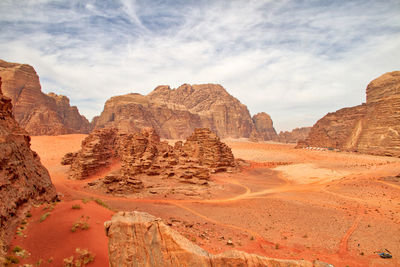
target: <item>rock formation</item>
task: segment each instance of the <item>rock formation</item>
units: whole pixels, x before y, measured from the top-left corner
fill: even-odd
[[[0,201],[3,205],[0,205],[0,258],[8,243],[13,236],[16,225],[21,218],[23,212],[33,203],[38,203],[53,200],[56,196],[56,192],[47,171],[40,162],[39,156],[35,152],[30,149],[30,138],[27,132],[20,128],[18,124],[13,117],[11,99],[4,97],[1,91],[1,77],[0,80]]]
[[[281,131],[278,136],[277,140],[280,142],[285,143],[296,143],[300,140],[305,140],[308,136],[310,132],[311,128],[312,127],[303,127],[299,128],[296,128],[289,132],[290,131],[284,131],[286,132]]]
[[[78,110],[75,106],[71,107],[67,97],[52,93],[46,94],[42,93],[39,78],[33,67],[25,64],[10,63],[0,60],[0,75],[3,81],[3,92],[5,96],[11,98],[13,106],[13,113],[16,120],[30,135],[53,135],[73,133],[89,133],[90,125],[85,117],[79,114]]]
[[[365,153],[380,155],[386,155],[400,157],[400,71],[387,73],[372,81],[367,87],[367,100],[366,104],[350,108],[344,108],[333,113],[329,113],[315,124],[312,128],[309,135],[305,141],[298,144],[297,146],[328,147],[351,151],[357,151]]]
[[[251,140],[255,141],[262,140],[266,141],[273,140],[277,140],[278,137],[276,132],[273,126],[273,122],[271,118],[267,113],[263,112],[253,115],[252,120],[253,122],[255,127],[255,131],[253,131],[251,136]]]
[[[249,254],[241,251],[233,250],[216,255],[211,254],[191,242],[174,230],[168,227],[162,220],[144,212],[138,212],[119,212],[112,217],[111,221],[105,222],[106,233],[109,240],[109,263],[111,267],[118,266],[162,266],[166,267],[179,266],[201,267],[212,266],[216,267],[231,266],[247,266],[251,267],[260,266],[293,267],[332,266],[318,261],[313,263],[303,260],[284,260],[269,258],[253,254]]]
[[[374,80],[368,85],[366,90],[367,98],[367,108],[363,126],[357,145],[357,150],[364,153],[369,153],[379,155],[386,155],[400,157],[400,71],[393,72],[387,73]]]
[[[140,131],[128,134],[119,132],[114,128],[106,128],[92,132],[82,143],[82,149],[76,153],[69,153],[64,156],[61,164],[71,165],[69,177],[73,179],[84,179],[97,172],[103,167],[109,166],[113,160],[119,160],[121,164],[121,170],[109,174],[100,181],[108,193],[134,193],[142,189],[143,185],[140,179],[140,175],[153,176],[159,176],[163,178],[175,178],[182,182],[205,185],[210,176],[210,172],[227,171],[235,166],[234,158],[230,148],[220,141],[218,137],[208,129],[202,128],[196,129],[192,136],[188,137],[187,142],[178,141],[173,148],[165,141],[160,141],[159,137],[153,128],[145,128]],[[90,186],[96,186],[97,182],[91,182]]]
[[[155,129],[162,138],[179,139],[185,138],[191,134],[195,128],[209,128],[222,138],[230,137],[235,138],[244,137],[248,138],[254,129],[254,126],[247,107],[234,97],[228,94],[226,90],[220,85],[213,84],[191,85],[185,84],[176,89],[172,89],[168,86],[159,86],[146,96],[138,94],[130,94],[121,96],[113,97],[106,102],[104,109],[101,115],[93,120],[92,124],[95,129],[110,127],[114,127],[126,132],[139,130],[145,127],[151,127]]]

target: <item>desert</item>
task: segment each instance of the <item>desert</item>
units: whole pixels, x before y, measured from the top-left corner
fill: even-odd
[[[107,239],[104,233],[103,221],[110,220],[114,211],[138,211],[147,212],[162,219],[165,223],[205,250],[217,254],[233,249],[274,258],[328,262],[336,266],[394,266],[400,263],[395,259],[387,260],[377,257],[377,251],[388,249],[393,255],[400,254],[397,237],[400,221],[398,192],[400,185],[397,177],[400,164],[400,159],[342,152],[303,150],[294,149],[294,145],[227,141],[235,156],[248,162],[239,173],[213,174],[207,189],[200,186],[176,187],[166,195],[165,184],[160,183],[149,189],[158,193],[148,193],[138,198],[111,195],[92,191],[87,186],[87,181],[95,179],[112,170],[118,163],[86,180],[67,180],[67,167],[60,164],[63,155],[73,149],[78,150],[85,135],[65,135],[61,136],[32,136],[32,149],[38,152],[43,163],[48,169],[57,190],[62,196],[62,201],[55,205],[46,221],[39,222],[40,218],[46,211],[46,204],[32,209],[32,217],[27,219],[28,225],[22,236],[16,236],[10,247],[20,246],[32,254],[21,263],[35,263],[41,260],[45,266],[50,258],[57,263],[74,254],[75,247],[84,247],[96,255],[92,266],[108,266]],[[71,226],[82,216],[88,217],[89,230],[71,233]],[[83,209],[75,210],[71,208],[77,204]],[[97,204],[96,199],[108,207]]]
[[[102,1],[81,0],[0,1],[0,267],[107,267],[400,267],[400,73],[399,69],[400,39],[399,3],[395,1],[272,1],[268,0],[246,1],[154,1],[132,0]]]

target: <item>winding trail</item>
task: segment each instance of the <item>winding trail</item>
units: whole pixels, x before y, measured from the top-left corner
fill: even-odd
[[[339,252],[338,250],[339,255],[343,255],[347,254],[348,250],[348,241],[351,236],[358,227],[361,220],[362,219],[364,210],[361,208],[359,208],[358,214],[356,218],[351,226],[342,238],[339,245]]]

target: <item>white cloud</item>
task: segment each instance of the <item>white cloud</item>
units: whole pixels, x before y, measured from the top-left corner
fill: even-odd
[[[399,69],[400,26],[399,5],[396,1],[353,1],[335,2],[327,6],[311,1],[302,2],[288,1],[170,1],[170,5],[151,1],[48,1],[40,0],[25,5],[17,1],[1,1],[0,6],[0,58],[33,65],[41,78],[42,87],[45,92],[54,91],[67,95],[83,114],[90,118],[100,113],[106,99],[114,95],[132,92],[147,93],[160,84],[168,84],[175,88],[183,83],[220,83],[233,95],[249,107],[251,113],[264,111],[271,114],[277,130],[285,130],[300,126],[309,126],[328,112],[347,106],[361,104],[365,99],[365,87],[369,81],[388,71]]]

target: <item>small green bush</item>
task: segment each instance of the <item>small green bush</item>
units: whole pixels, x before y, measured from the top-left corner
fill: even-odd
[[[79,204],[74,204],[73,206],[72,204],[72,209],[78,209],[78,210],[82,208]]]
[[[23,249],[19,246],[15,246],[12,251],[15,253],[17,252],[21,252]]]
[[[49,212],[45,212],[47,213],[42,214],[39,221],[42,222],[47,219],[47,217],[52,213]]]

